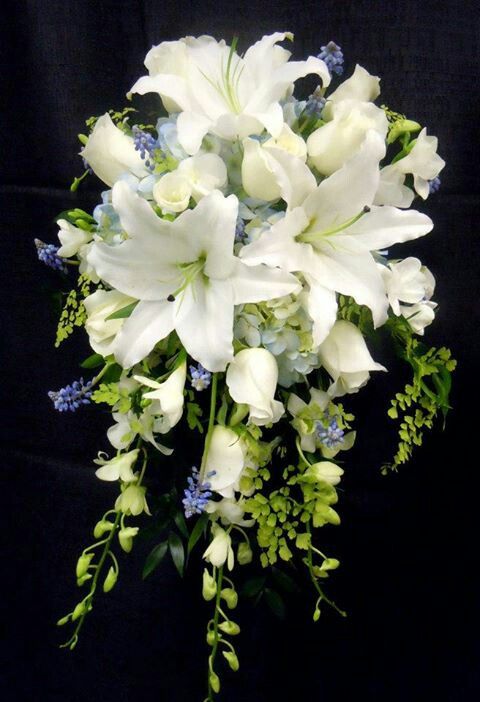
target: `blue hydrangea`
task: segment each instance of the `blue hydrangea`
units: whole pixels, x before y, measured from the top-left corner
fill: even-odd
[[[344,442],[344,431],[339,427],[336,418],[327,418],[330,423],[326,426],[321,422],[317,420],[315,431],[318,439],[323,445],[329,449],[336,449]]]
[[[318,57],[325,62],[330,73],[331,74],[342,75],[343,71],[344,56],[341,47],[331,40],[327,45],[321,47],[321,51],[318,55]]]
[[[201,391],[209,387],[211,380],[212,373],[206,369],[200,364],[196,366],[190,366],[191,382],[192,387],[197,391]]]
[[[48,244],[36,238],[34,241],[37,251],[38,259],[46,265],[55,270],[57,270],[65,273],[67,269],[63,260],[58,254],[59,247],[52,244]]]
[[[209,482],[201,482],[199,470],[194,466],[192,469],[192,475],[187,478],[188,487],[184,491],[184,498],[182,501],[184,508],[185,516],[188,518],[196,514],[201,514],[204,510],[212,494],[210,490],[211,486]],[[211,477],[215,474],[215,470],[207,474],[207,478]]]
[[[52,401],[56,410],[60,412],[70,411],[74,412],[82,405],[89,404],[92,393],[91,388],[91,382],[84,383],[83,377],[66,386],[57,391],[52,391],[48,392],[48,396]]]
[[[155,159],[155,152],[159,147],[158,141],[149,133],[145,132],[135,125],[132,129],[135,150],[139,151],[140,157],[145,160],[145,166],[150,169],[154,169],[154,164],[150,161]]]
[[[433,194],[437,192],[439,189],[441,185],[441,181],[439,177],[438,176],[433,179],[429,181],[429,194]]]

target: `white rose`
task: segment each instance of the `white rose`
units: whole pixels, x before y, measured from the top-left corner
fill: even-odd
[[[105,357],[114,353],[116,336],[120,330],[125,320],[124,318],[107,320],[109,316],[135,301],[134,299],[115,290],[110,291],[98,290],[90,295],[84,300],[84,304],[87,314],[87,318],[85,327],[89,337],[90,344],[94,351]]]
[[[125,173],[129,173],[139,178],[147,176],[148,172],[140,155],[135,149],[133,139],[116,126],[107,113],[98,119],[86,145],[80,153],[98,177],[110,187]]]
[[[334,381],[327,391],[331,397],[337,397],[349,393],[355,393],[366,384],[370,376],[369,370],[386,371],[384,367],[373,360],[369,352],[362,334],[356,326],[349,322],[341,320],[336,322],[326,339],[320,346],[318,351],[320,361]]]
[[[248,196],[258,199],[269,201],[278,200],[281,195],[281,189],[278,182],[274,168],[275,164],[267,150],[263,149],[260,143],[255,139],[248,138],[243,140],[244,152],[241,169],[242,185]]]
[[[190,183],[187,177],[177,171],[168,173],[161,177],[153,188],[153,196],[158,205],[164,210],[176,213],[181,212],[188,208],[192,190]]]
[[[240,351],[227,368],[226,381],[232,399],[239,404],[245,404],[249,406],[249,421],[260,426],[277,422],[282,416],[284,412],[283,404],[274,398],[278,377],[278,368],[276,359],[270,352],[262,348],[253,348]]]

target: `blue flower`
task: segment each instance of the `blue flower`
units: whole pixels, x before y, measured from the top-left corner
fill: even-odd
[[[83,377],[66,386],[57,391],[49,391],[48,396],[52,401],[56,410],[60,412],[70,411],[74,412],[83,404],[89,404],[92,393],[91,389],[91,382],[84,383]]]
[[[315,430],[318,440],[329,449],[335,449],[344,442],[344,431],[339,427],[336,419],[326,416],[330,423],[326,427],[321,421],[317,421]]]
[[[235,243],[244,243],[248,235],[246,234],[245,229],[245,222],[239,215],[236,222],[235,235]]]
[[[196,367],[192,366],[189,367],[192,380],[191,379],[191,384],[194,389],[198,391],[202,391],[210,386],[212,373],[207,370],[199,363]]]
[[[150,159],[154,160],[156,151],[159,147],[158,141],[150,134],[141,130],[136,124],[132,129],[133,138],[135,150],[139,151],[140,157],[145,160],[145,166],[148,168],[153,170],[154,166],[151,162]]]
[[[317,57],[324,61],[331,74],[341,75],[343,71],[344,56],[341,47],[331,40],[327,45],[321,47],[321,51]]]
[[[316,90],[309,97],[307,101],[303,110],[303,114],[307,116],[319,116],[325,106],[326,100],[320,93],[320,91]]]
[[[33,239],[37,250],[38,259],[46,265],[56,270],[66,273],[67,271],[64,261],[58,254],[59,247],[52,244],[48,244],[38,239]]]
[[[200,481],[200,474],[195,465],[192,469],[192,475],[187,478],[188,486],[184,491],[185,498],[182,501],[184,508],[185,516],[188,518],[196,514],[201,514],[205,509],[212,494],[210,490],[211,485],[207,482],[204,483]],[[215,471],[208,473],[207,477],[211,477]]]
[[[441,185],[441,181],[439,177],[438,176],[433,179],[429,181],[429,194],[433,194],[437,192],[439,189]]]

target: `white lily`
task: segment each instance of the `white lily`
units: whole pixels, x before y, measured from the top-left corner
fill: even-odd
[[[133,375],[134,379],[141,384],[154,389],[150,392],[144,393],[143,397],[153,401],[153,405],[151,408],[152,414],[159,415],[163,418],[164,425],[160,431],[157,424],[157,430],[161,433],[165,433],[175,426],[180,420],[183,414],[184,400],[184,389],[186,378],[186,362],[182,362],[170,375],[167,380],[161,383],[140,375]]]
[[[168,111],[180,112],[177,123],[178,137],[180,143],[187,153],[196,154],[205,135],[209,132],[227,140],[233,140],[260,133],[265,129],[274,137],[279,137],[283,126],[283,113],[279,101],[287,95],[297,79],[313,73],[319,76],[326,87],[330,81],[330,75],[324,62],[312,56],[305,61],[288,61],[291,53],[276,45],[281,41],[294,38],[290,33],[274,33],[263,38],[247,50],[242,58],[236,53],[235,46],[229,47],[223,40],[218,42],[210,36],[186,37],[178,41],[166,42],[154,47],[148,53],[144,62],[150,74],[139,79],[130,91],[142,94],[150,92],[158,92]]]
[[[212,523],[211,530],[213,535],[213,539],[203,555],[204,559],[216,567],[220,567],[226,563],[229,570],[232,570],[234,565],[234,554],[230,535],[221,527],[216,523]]]
[[[260,426],[277,422],[284,413],[283,403],[274,399],[278,378],[278,366],[274,355],[264,348],[251,348],[242,350],[236,354],[233,360],[228,367],[226,375],[226,382],[230,395],[236,403],[249,405],[249,421]]]
[[[367,306],[371,309],[375,327],[383,324],[387,317],[388,303],[382,278],[371,252],[424,235],[434,226],[428,216],[414,211],[404,211],[391,207],[376,207],[372,205],[379,183],[379,162],[385,153],[385,142],[378,133],[372,130],[367,133],[359,152],[340,169],[320,183],[318,187],[306,178],[289,182],[289,168],[284,169],[285,180],[279,181],[287,202],[301,202],[300,206],[291,206],[286,215],[260,236],[258,240],[244,247],[240,253],[242,259],[253,266],[261,263],[303,273],[309,286],[307,309],[313,321],[313,340],[317,346],[326,338],[336,319],[337,305],[335,292],[353,297],[358,304]],[[298,158],[294,165],[303,165]]]
[[[362,335],[358,328],[350,322],[342,320],[336,322],[325,341],[320,346],[318,352],[322,364],[332,378],[333,382],[328,389],[329,397],[338,397],[348,393],[355,393],[368,382],[370,371],[386,371],[386,368],[372,359]]]
[[[125,321],[123,318],[115,319],[108,319],[109,316],[135,301],[132,298],[114,290],[107,291],[103,290],[98,290],[84,299],[84,306],[87,314],[87,318],[85,324],[85,328],[89,336],[89,342],[94,351],[105,357],[113,353],[115,349],[115,339],[122,326]]]
[[[237,487],[245,464],[245,459],[243,445],[237,434],[231,429],[218,425],[213,428],[210,444],[202,475],[203,481],[209,483],[211,489],[226,498],[232,498]]]
[[[96,472],[96,476],[100,479],[106,481],[115,481],[120,480],[124,482],[130,482],[135,481],[136,477],[132,470],[132,467],[138,459],[139,449],[135,449],[126,453],[122,453],[109,460],[105,460],[99,453],[99,458],[93,460],[95,464],[102,466]]]
[[[111,246],[101,241],[94,242],[88,260],[102,279],[121,292],[140,300],[130,317],[125,322],[117,338],[115,356],[124,368],[131,367],[149,354],[157,343],[175,329],[187,352],[211,372],[223,371],[233,356],[233,321],[234,305],[277,298],[299,289],[298,280],[287,273],[261,265],[251,268],[234,256],[233,249],[239,200],[231,194],[227,199],[217,190],[202,199],[195,209],[184,212],[172,222],[158,217],[146,200],[136,195],[124,182],[117,182],[112,190],[112,202],[129,237],[120,244]]]
[[[133,139],[113,124],[108,112],[98,119],[85,147],[81,150],[81,155],[99,178],[111,187],[123,174],[128,173],[140,178],[147,176],[149,172],[139,154],[135,149]]]

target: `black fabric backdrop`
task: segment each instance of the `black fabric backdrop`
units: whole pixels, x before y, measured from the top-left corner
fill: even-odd
[[[365,393],[351,405],[358,414],[359,441],[351,454],[340,505],[343,523],[330,538],[343,564],[331,586],[336,598],[350,613],[345,621],[326,611],[317,625],[311,623],[312,592],[293,599],[286,621],[276,621],[261,607],[242,611],[241,672],[226,676],[222,700],[261,702],[296,700],[394,702],[433,699],[443,702],[461,702],[479,699],[477,545],[478,463],[473,455],[479,413],[466,407],[476,390],[478,325],[479,5],[475,1],[324,2],[201,2],[24,0],[3,3],[0,47],[2,108],[0,186],[2,238],[2,370],[3,406],[2,571],[5,647],[0,659],[5,700],[48,702],[166,700],[202,700],[205,661],[204,626],[208,616],[195,576],[180,582],[169,563],[144,584],[139,576],[148,545],[141,545],[122,561],[121,579],[113,592],[98,601],[74,653],[57,650],[64,632],[56,629],[55,620],[69,609],[76,595],[73,573],[77,555],[88,542],[90,528],[111,502],[115,492],[94,479],[91,460],[104,443],[108,417],[96,408],[65,417],[54,413],[45,392],[79,376],[78,363],[88,351],[80,333],[61,350],[52,348],[56,319],[49,300],[57,278],[36,261],[33,237],[55,241],[54,215],[69,206],[92,207],[102,187],[94,178],[74,196],[67,186],[81,170],[76,137],[86,117],[124,104],[124,94],[141,73],[143,57],[152,44],[190,34],[208,33],[228,39],[238,32],[243,49],[263,34],[281,29],[295,32],[294,56],[314,53],[332,37],[345,48],[347,76],[357,61],[382,79],[382,101],[428,126],[440,139],[440,152],[447,162],[442,188],[423,208],[436,220],[434,234],[401,250],[421,257],[437,275],[438,316],[426,339],[452,346],[459,361],[447,429],[432,433],[414,461],[397,475],[382,478],[378,469],[391,450],[393,433],[384,411],[393,379],[374,378]]]

